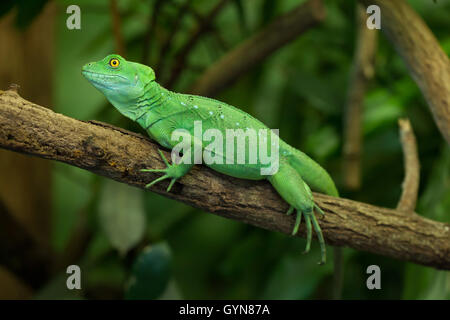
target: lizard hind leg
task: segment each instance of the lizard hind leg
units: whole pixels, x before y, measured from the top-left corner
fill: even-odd
[[[312,230],[314,230],[318,238],[321,250],[321,260],[319,264],[325,263],[326,259],[326,249],[324,239],[319,225],[314,213],[314,209],[317,209],[317,205],[314,202],[312,193],[309,187],[302,179],[296,170],[286,163],[282,163],[277,173],[268,178],[269,181],[281,196],[290,206],[287,214],[291,214],[295,208],[297,214],[292,234],[293,235],[297,234],[303,215],[304,217],[307,235],[307,243],[304,253],[309,252],[312,239]]]

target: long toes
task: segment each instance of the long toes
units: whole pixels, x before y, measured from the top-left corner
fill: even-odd
[[[152,186],[158,182],[159,182],[168,178],[170,177],[168,175],[164,175],[164,176],[158,178],[154,180],[150,183],[145,186],[145,188],[148,188]]]
[[[294,228],[292,232],[293,237],[295,235],[296,235],[299,229],[299,227],[301,223],[302,216],[302,212],[299,210],[297,210],[297,214],[295,223]]]
[[[286,215],[288,215],[292,214],[293,210],[294,212],[294,207],[292,206],[291,205],[286,213]]]
[[[323,210],[316,204],[314,204],[314,206],[317,212],[323,216],[325,216],[325,214]]]
[[[164,172],[167,170],[165,169],[142,169],[139,171],[144,172]]]
[[[312,231],[310,214],[305,214],[305,218],[307,233],[307,242],[306,247],[303,253],[304,254],[308,253],[310,251],[312,236]]]
[[[171,189],[177,179],[176,178],[172,178],[172,179],[167,189],[167,192],[170,192]]]
[[[317,221],[316,217],[313,215],[312,216],[312,222],[319,241],[321,252],[321,260],[318,264],[320,265],[325,264],[326,260],[326,247],[322,232],[319,224]]]
[[[167,166],[171,166],[170,165],[168,161],[161,150],[159,148],[158,151],[162,159]]]

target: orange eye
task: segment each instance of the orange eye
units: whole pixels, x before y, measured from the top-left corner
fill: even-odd
[[[119,66],[120,62],[117,58],[114,58],[109,61],[110,66],[115,68]]]

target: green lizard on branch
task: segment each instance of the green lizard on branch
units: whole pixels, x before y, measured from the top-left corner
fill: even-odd
[[[109,55],[102,60],[86,64],[82,69],[82,73],[96,88],[102,92],[118,111],[143,127],[150,137],[166,148],[172,149],[172,165],[167,161],[160,151],[161,156],[167,167],[163,169],[143,169],[144,172],[162,172],[162,176],[149,183],[147,187],[166,179],[170,179],[168,192],[178,179],[184,176],[196,163],[203,163],[196,156],[199,147],[203,157],[209,156],[204,162],[208,167],[224,174],[243,179],[258,180],[267,179],[290,206],[287,214],[292,214],[295,209],[297,214],[292,234],[297,234],[303,215],[306,223],[307,239],[305,253],[310,250],[313,227],[317,235],[321,249],[321,264],[326,262],[326,247],[314,210],[323,215],[322,210],[315,203],[310,189],[337,197],[338,192],[332,179],[322,167],[305,154],[289,145],[280,139],[261,122],[239,109],[217,100],[199,96],[171,92],[158,84],[155,79],[155,72],[148,66],[128,61],[118,55]],[[214,130],[214,143],[207,143],[205,136],[199,137],[196,131],[199,121],[204,129]],[[228,136],[229,129],[238,134],[232,140],[228,139],[225,146],[218,143],[218,136]],[[276,154],[277,166],[267,162],[262,151],[270,149],[272,155]],[[250,130],[258,131],[259,144],[253,147],[251,143]],[[244,147],[242,154],[232,154],[227,151],[238,149]],[[261,130],[270,132],[260,139]],[[252,157],[252,151],[257,157]],[[245,143],[247,137],[249,144]]]

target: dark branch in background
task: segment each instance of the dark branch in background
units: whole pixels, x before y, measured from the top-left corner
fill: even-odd
[[[374,63],[377,45],[377,31],[368,29],[366,25],[366,21],[367,17],[365,9],[362,5],[357,4],[356,12],[358,33],[357,34],[356,44],[351,75],[348,89],[344,125],[343,161],[344,177],[344,184],[347,189],[352,190],[358,190],[361,185],[361,160],[362,138],[362,118],[364,97],[369,83],[374,74]]]
[[[420,166],[416,140],[410,121],[407,119],[399,119],[399,129],[400,135],[404,156],[405,177],[402,186],[402,194],[399,202],[397,206],[397,210],[405,212],[414,212],[416,204],[419,186],[420,174]]]
[[[112,20],[113,31],[115,42],[116,52],[120,55],[125,57],[126,53],[123,39],[121,31],[121,25],[122,27],[121,19],[116,0],[110,0],[110,9]]]
[[[170,32],[161,45],[161,48],[159,54],[158,61],[156,65],[155,72],[157,75],[161,74],[163,69],[166,56],[169,51],[174,37],[178,31],[184,16],[188,13],[188,8],[190,7],[192,0],[185,0],[185,3],[179,7],[173,23],[171,26]]]
[[[175,61],[171,70],[169,79],[163,84],[168,88],[172,88],[175,83],[178,79],[180,75],[186,64],[188,56],[194,47],[200,39],[202,35],[209,31],[214,20],[217,16],[222,10],[229,0],[219,0],[218,2],[211,10],[203,19],[199,20],[200,24],[199,24],[185,44],[180,50],[175,57]]]
[[[412,77],[420,88],[431,110],[438,127],[446,140],[450,145],[450,62],[448,57],[439,44],[439,43],[425,23],[417,13],[412,9],[408,3],[403,0],[359,0],[366,5],[378,5],[381,10],[381,28],[406,64]]]
[[[148,64],[149,57],[150,53],[150,45],[152,37],[155,31],[158,16],[160,12],[161,8],[165,1],[163,0],[156,0],[156,2],[151,1],[152,12],[145,36],[144,35],[143,46],[143,52],[142,63],[144,64]]]
[[[320,0],[310,0],[284,15],[278,18],[263,30],[248,39],[233,50],[224,56],[207,70],[193,86],[190,91],[195,94],[213,96],[219,91],[260,62],[275,51],[324,19],[325,15],[325,10]]]
[[[349,190],[355,191],[360,189],[361,185],[361,153],[363,137],[362,130],[362,123],[363,103],[368,84],[374,73],[374,60],[376,52],[377,42],[377,31],[368,29],[366,25],[366,15],[365,10],[362,5],[356,2],[355,9],[355,21],[357,32],[355,48],[347,95],[346,109],[344,113],[344,122],[343,157],[342,161],[343,165],[344,187]],[[342,250],[336,248],[333,253],[335,266],[333,292],[333,299],[341,299],[344,274]]]
[[[143,136],[109,125],[96,122],[83,122],[70,118],[24,100],[13,91],[0,92],[0,147],[14,151],[63,162],[124,183],[140,188],[159,175],[139,172],[143,168],[163,168],[163,164],[157,151],[160,147]],[[437,222],[412,214],[406,215],[401,212],[354,201],[315,194],[316,201],[327,214],[320,222],[326,242],[331,245],[346,246],[442,269],[450,269],[450,224]],[[195,166],[191,172],[176,183],[170,193],[166,193],[167,183],[163,182],[154,186],[151,190],[160,194],[212,213],[269,230],[290,234],[294,223],[294,217],[285,215],[288,207],[268,182],[262,181],[257,182],[233,178],[215,172],[202,166]],[[299,235],[304,236],[306,231],[302,225]]]
[[[0,265],[5,267],[34,289],[41,287],[47,280],[51,272],[51,251],[44,249],[45,245],[38,243],[30,236],[29,231],[24,229],[24,227],[13,218],[1,201],[0,202],[0,257]]]

